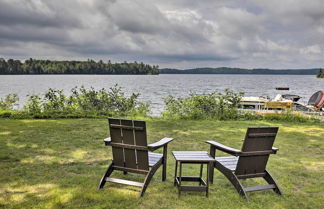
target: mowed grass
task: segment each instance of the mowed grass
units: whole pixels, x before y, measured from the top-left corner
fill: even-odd
[[[98,183],[112,158],[110,147],[105,147],[102,139],[108,136],[107,120],[99,119],[25,120],[12,120],[0,119],[0,208],[295,208],[324,208],[324,125],[308,123],[301,124],[287,123],[273,123],[258,121],[169,121],[154,119],[147,119],[149,143],[154,142],[163,137],[173,137],[174,141],[169,144],[167,179],[166,183],[161,181],[161,167],[153,178],[143,198],[139,198],[139,188],[109,183],[101,190],[97,189]],[[277,180],[283,192],[284,196],[278,196],[271,190],[259,192],[249,193],[250,200],[247,201],[240,197],[229,181],[216,170],[214,184],[210,186],[209,198],[206,198],[204,193],[194,192],[183,192],[179,199],[176,187],[173,186],[173,181],[175,162],[170,151],[177,150],[210,150],[205,140],[215,140],[240,149],[247,127],[252,126],[280,126],[275,146],[279,148],[278,155],[271,155],[268,165],[268,169]],[[187,165],[183,169],[184,175],[198,175],[199,167]],[[127,178],[131,180],[144,180],[142,175],[130,174],[125,176],[121,173],[116,172],[114,176]],[[247,180],[242,183],[249,186],[264,182],[261,180]]]

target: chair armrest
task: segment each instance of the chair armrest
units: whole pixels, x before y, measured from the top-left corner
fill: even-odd
[[[106,138],[103,140],[105,144],[105,146],[106,146],[110,145],[111,141],[111,137],[107,137],[109,138]]]
[[[279,149],[275,147],[272,147],[273,154],[276,154]]]
[[[209,141],[205,142],[216,148],[217,149],[229,154],[237,156],[241,154],[241,151],[240,150],[229,147],[217,142],[213,141]]]
[[[157,149],[166,145],[174,139],[172,138],[168,138],[166,137],[162,139],[157,142],[153,143],[148,145],[149,150],[152,151],[156,150]]]

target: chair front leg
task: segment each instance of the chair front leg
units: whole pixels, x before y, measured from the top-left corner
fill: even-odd
[[[210,162],[208,166],[209,166],[209,179],[206,180],[211,182],[212,183],[213,183],[214,173],[214,162]],[[211,145],[210,146],[210,153],[211,157],[215,158],[216,154],[216,150],[215,146]]]
[[[275,186],[275,188],[273,189],[278,195],[282,195],[282,193],[278,185],[275,180],[267,170],[265,170],[266,174],[263,178],[270,184],[276,185]]]
[[[109,177],[114,170],[113,165],[113,163],[111,163],[104,174],[100,181],[98,188],[98,189],[102,189],[104,186],[106,182],[106,178]]]
[[[167,160],[167,144],[165,144],[163,148],[163,162],[162,177],[162,181],[165,181],[166,180],[166,176]]]
[[[155,164],[151,169],[148,174],[147,174],[145,179],[144,182],[140,195],[140,197],[143,197],[146,190],[153,176],[157,170],[160,166],[162,162],[161,161],[161,160]]]

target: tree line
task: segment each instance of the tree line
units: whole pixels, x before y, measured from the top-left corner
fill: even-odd
[[[63,61],[41,60],[33,59],[31,58],[23,62],[19,60],[10,59],[6,60],[0,57],[0,74],[4,75],[9,74],[144,74],[142,75],[148,74],[155,75],[159,73],[158,65],[150,65],[142,63],[133,62],[129,63],[125,61],[121,63],[111,63],[110,60],[106,63],[101,60],[97,62],[93,60],[89,59],[86,61]]]

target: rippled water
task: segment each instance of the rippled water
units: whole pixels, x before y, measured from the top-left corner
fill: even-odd
[[[324,90],[324,79],[317,79],[315,76],[309,75],[218,75],[194,74],[178,75],[163,74],[161,75],[0,75],[0,99],[10,93],[17,93],[20,98],[20,107],[27,95],[37,93],[43,94],[50,88],[63,89],[66,94],[69,94],[71,88],[78,86],[93,87],[97,89],[103,88],[107,89],[118,83],[128,95],[136,91],[141,94],[140,99],[151,103],[151,107],[155,115],[163,110],[163,99],[169,95],[173,95],[177,97],[187,96],[190,92],[203,93],[208,93],[217,90],[223,91],[224,89],[229,88],[238,92],[245,92],[245,96],[255,96],[266,95],[273,97],[278,93],[282,93],[296,94],[303,97],[300,101],[306,103],[311,95],[318,90]],[[279,91],[275,90],[275,86],[286,86],[290,87],[290,91]]]

